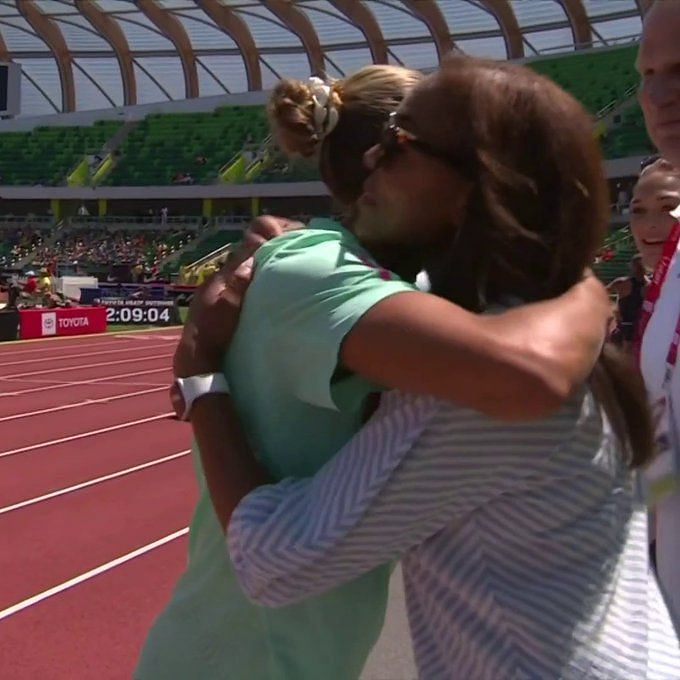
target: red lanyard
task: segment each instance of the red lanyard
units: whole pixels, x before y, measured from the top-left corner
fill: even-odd
[[[677,221],[664,245],[661,258],[656,267],[651,281],[648,286],[636,329],[635,352],[639,364],[642,338],[653,313],[674,256],[680,241],[680,221]],[[664,379],[664,388],[670,379],[673,370],[677,361],[680,338],[680,314],[674,332],[673,338],[666,357],[666,373]]]

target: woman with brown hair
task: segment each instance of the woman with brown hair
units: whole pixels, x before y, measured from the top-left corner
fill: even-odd
[[[214,461],[207,482],[221,521],[228,524],[229,551],[240,581],[251,599],[276,608],[332,589],[388,561],[402,557],[411,628],[421,678],[535,678],[666,679],[680,676],[680,649],[670,618],[648,563],[646,511],[635,496],[636,470],[649,463],[653,453],[652,432],[642,381],[622,357],[606,346],[590,379],[577,389],[559,412],[532,424],[508,424],[439,399],[395,391],[384,396],[378,410],[360,432],[315,475],[264,486],[247,495],[236,508],[234,451],[245,449],[235,432]],[[383,141],[366,155],[372,171],[360,200],[357,232],[370,223],[385,225],[384,235],[402,242],[416,211],[423,231],[432,238],[427,267],[434,292],[474,312],[491,312],[560,295],[577,281],[599,247],[607,226],[607,190],[589,116],[577,102],[551,82],[520,66],[456,57],[420,85],[406,99],[384,131]],[[464,194],[463,204],[450,196],[452,185]],[[230,413],[229,397],[218,399],[223,413]],[[447,209],[447,222],[438,218]]]
[[[581,283],[559,300],[527,307],[492,318],[478,316],[439,298],[421,293],[386,269],[386,265],[407,277],[414,277],[433,241],[414,219],[408,232],[392,239],[378,236],[386,227],[376,222],[370,253],[342,225],[324,219],[262,246],[256,257],[256,272],[237,332],[224,365],[222,344],[205,362],[191,361],[195,339],[197,307],[194,303],[174,364],[185,402],[180,415],[191,417],[206,478],[213,482],[223,468],[211,466],[210,452],[225,447],[238,430],[226,430],[231,412],[213,407],[225,389],[231,390],[250,440],[256,448],[264,472],[247,459],[223,484],[242,493],[264,479],[312,475],[359,429],[370,395],[379,385],[437,395],[507,419],[530,419],[556,409],[591,366],[592,347],[599,345],[605,318],[591,283]],[[253,606],[242,593],[225,549],[221,509],[216,518],[201,469],[197,467],[202,494],[190,530],[189,562],[170,603],[152,629],[135,676],[141,678],[210,678],[324,680],[356,678],[382,627],[390,570],[386,563],[327,593],[276,611]],[[274,91],[269,110],[284,148],[319,156],[322,175],[336,198],[349,207],[357,200],[367,173],[362,164],[364,151],[377,142],[389,114],[421,75],[401,68],[372,65],[336,83],[284,81]],[[211,340],[229,331],[229,322],[216,316],[207,326]],[[466,194],[459,182],[461,208]],[[424,204],[431,215],[438,206]],[[223,366],[230,386],[225,387]]]
[[[676,625],[680,625],[680,373],[677,369],[677,346],[680,323],[680,258],[676,255],[680,244],[680,171],[664,159],[658,159],[644,168],[635,187],[631,204],[631,230],[644,263],[653,274],[646,291],[638,328],[637,354],[656,420],[656,436],[658,456],[646,474],[650,499],[654,506],[654,537],[657,572],[662,587],[670,602]]]

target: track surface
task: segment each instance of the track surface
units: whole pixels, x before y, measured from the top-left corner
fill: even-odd
[[[152,621],[168,597],[185,561],[187,527],[196,494],[189,453],[190,433],[186,426],[170,419],[167,390],[171,377],[170,363],[178,333],[177,329],[0,345],[0,677],[16,680],[94,678],[105,680],[130,678],[140,646]]]
[[[167,389],[171,379],[171,357],[180,331],[167,330],[0,345],[0,680],[129,680],[141,646],[152,621],[167,600],[186,560],[186,530],[197,495],[189,453],[190,432],[187,426],[170,419]],[[412,680],[415,675],[400,578],[395,572],[385,630],[362,675],[362,680]]]

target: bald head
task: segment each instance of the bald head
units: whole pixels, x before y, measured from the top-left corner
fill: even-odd
[[[680,168],[680,0],[657,0],[645,17],[637,64],[641,77],[640,101],[644,114],[646,126],[650,137],[662,155],[676,166]]]

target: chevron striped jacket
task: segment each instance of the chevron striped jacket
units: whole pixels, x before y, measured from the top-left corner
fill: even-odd
[[[680,679],[679,642],[648,562],[646,511],[636,502],[633,479],[606,417],[589,392],[583,391],[555,416],[538,423],[507,424],[431,398],[388,392],[373,418],[320,472],[310,479],[289,479],[254,491],[239,504],[228,529],[228,546],[243,589],[258,603],[275,608],[335,587],[385,562],[401,558],[411,632],[420,677],[429,680],[549,680],[554,678],[600,680]]]

